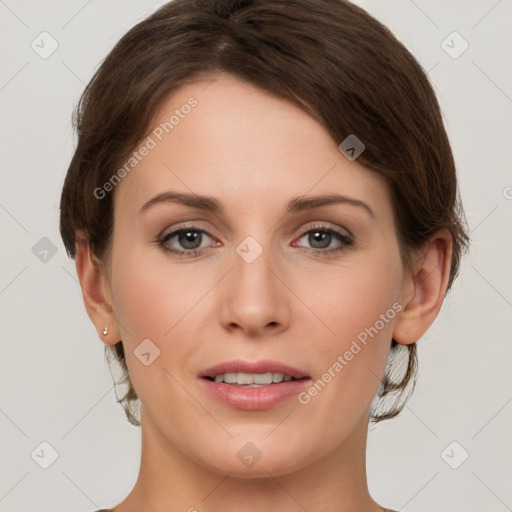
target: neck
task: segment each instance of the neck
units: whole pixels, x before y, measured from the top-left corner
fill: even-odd
[[[141,464],[137,481],[131,493],[113,511],[118,512],[139,512],[146,509],[155,512],[217,512],[221,510],[225,512],[259,512],[275,509],[285,512],[322,510],[328,512],[384,512],[382,508],[370,496],[367,485],[366,472],[366,449],[368,418],[366,414],[340,446],[334,448],[327,454],[306,467],[302,467],[291,473],[279,477],[273,476],[271,468],[265,468],[266,478],[233,478],[227,471],[223,473],[210,469],[187,456],[165,438],[141,407],[142,445]]]

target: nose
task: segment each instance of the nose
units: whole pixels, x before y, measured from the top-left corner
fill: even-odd
[[[233,267],[224,280],[221,292],[220,320],[224,328],[233,332],[238,330],[251,337],[263,337],[283,331],[288,327],[290,315],[289,301],[292,294],[285,284],[286,279],[278,264],[273,260],[270,249],[264,249],[254,261],[243,257],[243,252],[235,252],[232,259]]]

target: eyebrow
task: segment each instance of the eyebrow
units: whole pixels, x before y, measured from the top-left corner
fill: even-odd
[[[224,213],[224,206],[215,197],[170,191],[167,191],[155,196],[145,203],[140,210],[141,212],[145,211],[154,205],[162,203],[175,203],[190,207],[196,208],[218,214]],[[364,209],[372,218],[376,218],[374,211],[364,202],[358,199],[343,195],[337,194],[324,195],[305,197],[304,196],[295,198],[289,201],[285,212],[289,213],[298,212],[333,204],[347,204]]]

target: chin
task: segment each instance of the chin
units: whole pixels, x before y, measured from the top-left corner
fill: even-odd
[[[224,475],[229,474],[232,478],[249,479],[257,479],[284,476],[302,468],[314,461],[308,460],[308,455],[304,449],[304,443],[297,445],[284,442],[282,438],[277,437],[272,440],[268,438],[268,429],[264,434],[234,438],[228,443],[219,443],[209,447],[204,447],[201,453],[196,454],[199,462],[208,469]]]

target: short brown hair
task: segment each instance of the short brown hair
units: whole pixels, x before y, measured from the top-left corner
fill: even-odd
[[[108,55],[85,89],[74,113],[74,126],[78,135],[78,144],[66,175],[61,198],[60,232],[68,255],[74,259],[77,229],[85,229],[93,254],[102,262],[108,261],[113,227],[113,192],[100,200],[92,192],[107,181],[148,132],[153,116],[168,94],[183,84],[225,73],[241,78],[276,96],[293,102],[322,124],[338,144],[353,133],[366,145],[357,162],[386,178],[391,190],[396,224],[403,262],[409,264],[411,251],[421,246],[439,229],[447,227],[453,238],[453,250],[448,290],[458,272],[460,257],[469,240],[458,195],[455,164],[439,106],[428,77],[418,62],[388,29],[362,9],[345,0],[173,0],[127,32]],[[405,390],[413,391],[417,370],[416,343],[404,347],[392,340],[390,357],[371,418],[375,422],[398,415],[405,403]],[[130,423],[141,425],[133,413],[138,399],[128,373],[122,341],[106,348],[106,355],[120,363],[127,391],[120,399]],[[382,405],[391,398],[390,407]]]

